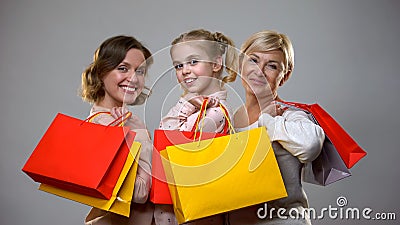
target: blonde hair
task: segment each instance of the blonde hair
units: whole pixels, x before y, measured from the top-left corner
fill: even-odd
[[[244,56],[243,54],[249,55],[250,53],[259,52],[265,52],[275,50],[280,50],[283,52],[285,61],[285,67],[284,72],[286,73],[293,70],[294,66],[294,51],[293,46],[289,38],[284,34],[279,33],[275,31],[265,30],[255,33],[248,38],[241,47],[241,53],[240,60],[242,60]]]
[[[105,96],[104,85],[102,80],[104,76],[117,67],[124,59],[127,53],[131,49],[137,49],[142,52],[146,60],[146,68],[148,68],[153,62],[150,51],[141,43],[133,37],[129,36],[114,36],[104,41],[95,52],[94,55],[93,61],[83,72],[81,86],[79,93],[83,100],[91,103],[95,103],[101,100]],[[150,94],[142,92],[136,99],[133,105],[142,105]],[[149,90],[146,86],[144,89]]]
[[[238,67],[238,54],[235,48],[234,42],[229,38],[223,34],[219,32],[215,32],[213,33],[209,31],[202,29],[197,29],[182,34],[170,43],[173,45],[184,42],[189,41],[195,41],[200,40],[209,41],[210,44],[207,52],[210,57],[214,57],[221,56],[225,53],[225,61],[223,64],[228,75],[221,79],[223,83],[231,82],[235,81],[237,75]],[[223,69],[221,69],[218,75],[221,76]]]

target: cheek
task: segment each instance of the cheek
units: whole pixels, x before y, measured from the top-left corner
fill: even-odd
[[[247,77],[243,76],[242,75],[241,83],[242,81],[242,85],[245,89],[249,89],[250,87],[249,88]]]
[[[145,77],[143,76],[139,77],[138,78],[138,82],[139,80],[138,84],[138,88],[140,88],[142,90],[144,88],[145,84]]]
[[[246,80],[251,71],[251,68],[250,67],[245,65],[245,66],[242,67],[241,72],[242,77],[246,78]]]
[[[192,72],[196,74],[199,77],[212,77],[214,76],[214,72],[213,67],[211,63],[202,63],[192,68]]]
[[[179,83],[183,82],[184,78],[180,72],[176,72],[175,74]]]
[[[274,83],[276,86],[280,86],[279,85],[282,80],[284,76],[284,74],[283,73],[279,73],[281,74],[277,75],[274,81]]]

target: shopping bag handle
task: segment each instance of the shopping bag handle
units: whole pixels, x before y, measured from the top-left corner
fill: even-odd
[[[311,107],[307,104],[294,102],[288,102],[281,100],[276,100],[277,104],[279,104],[283,106],[285,106],[289,108],[299,109],[305,111],[309,112],[309,107]]]
[[[228,133],[227,132],[229,128],[229,133],[232,134],[232,133],[236,133],[229,116],[229,114],[227,110],[223,104],[222,106],[221,102],[219,105],[222,110],[222,112],[223,112],[226,119],[227,124],[226,122],[224,128],[224,133]]]
[[[128,111],[121,116],[117,118],[111,122],[107,125],[105,126],[111,126],[115,123],[119,121],[120,122],[114,125],[115,126],[124,126],[124,123],[131,117],[132,113],[129,111]],[[109,112],[98,112],[90,116],[82,122],[90,122],[96,117],[101,114],[112,114]]]
[[[201,118],[205,118],[206,112],[206,105],[207,107],[209,98],[207,97],[205,97],[201,106],[199,114],[192,128],[191,132],[196,132],[196,131],[199,127],[199,123],[201,119]],[[225,118],[227,118],[228,122],[229,123],[225,123],[222,133],[227,133],[229,128],[230,119],[228,115],[230,115],[225,107],[225,106],[220,103],[219,106],[222,110],[224,114]]]
[[[205,118],[206,114],[206,107],[209,101],[209,97],[205,97],[201,106],[199,114],[192,129],[192,132],[194,132],[194,136],[193,141],[195,141],[197,136],[197,129],[200,128],[199,135],[199,141],[201,140],[202,132],[202,130],[204,126],[204,119],[202,125],[199,125],[201,118]],[[226,108],[223,104],[219,103],[219,106],[224,115],[225,119],[226,119],[223,130],[222,132],[225,134],[229,131],[230,133],[235,132],[230,119],[229,114]]]

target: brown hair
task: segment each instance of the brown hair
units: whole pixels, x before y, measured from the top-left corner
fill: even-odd
[[[105,95],[102,79],[104,76],[117,67],[124,59],[127,53],[131,49],[137,49],[142,52],[146,60],[146,68],[148,68],[153,62],[150,51],[141,43],[133,37],[129,36],[121,36],[112,37],[104,41],[95,52],[93,62],[86,68],[82,74],[82,79],[80,91],[80,95],[86,102],[95,103],[102,99]],[[137,98],[133,104],[134,105],[139,105],[144,103],[149,94],[144,93],[142,92]],[[146,86],[145,89],[149,90]]]

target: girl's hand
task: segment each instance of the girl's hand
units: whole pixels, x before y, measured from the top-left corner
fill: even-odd
[[[185,99],[194,106],[198,108],[200,108],[204,100],[204,97],[199,95],[195,93],[189,93],[185,95],[184,98]]]
[[[271,103],[261,110],[261,114],[264,113],[266,113],[272,116],[273,117],[277,116],[281,116],[285,110],[280,104],[278,104],[274,101],[271,102]]]
[[[220,100],[216,97],[208,97],[208,101],[207,108],[209,108],[218,107],[220,103]]]
[[[195,93],[189,93],[183,97],[187,100],[187,101],[193,105],[198,108],[200,108],[203,102],[206,97],[204,96],[199,95]],[[210,108],[219,106],[220,102],[218,98],[216,97],[207,97],[208,99],[208,103],[206,107],[206,108]]]

